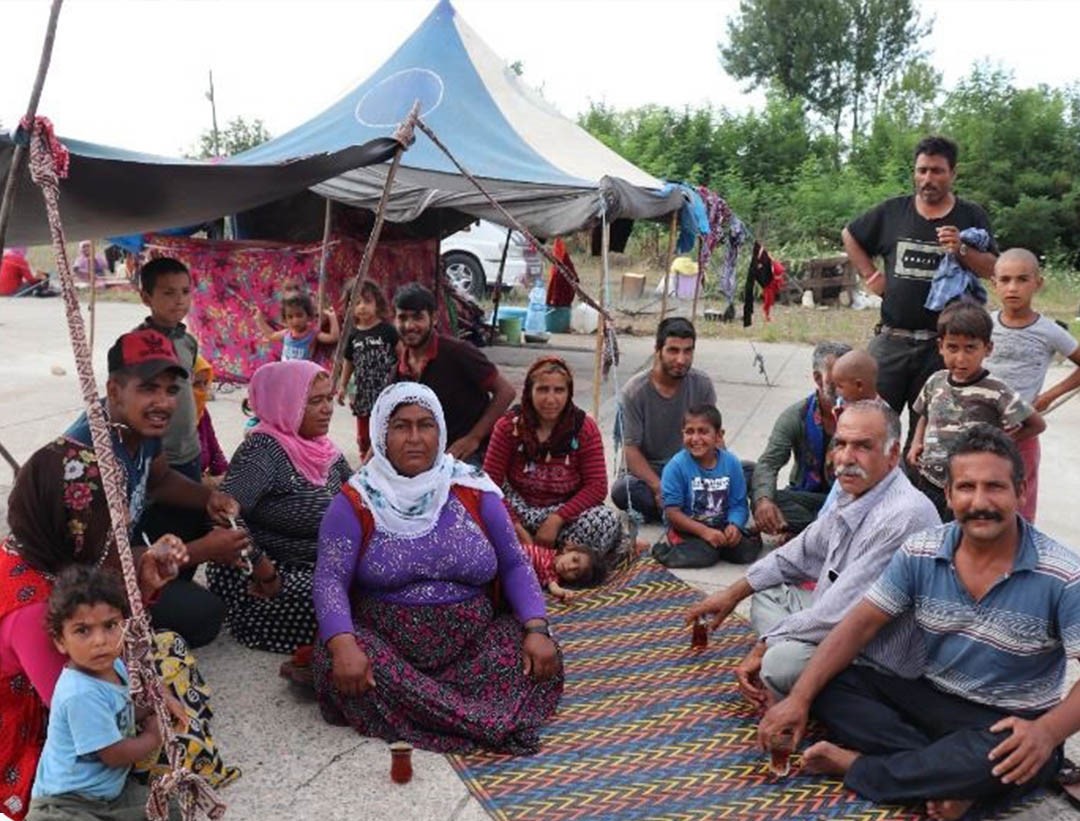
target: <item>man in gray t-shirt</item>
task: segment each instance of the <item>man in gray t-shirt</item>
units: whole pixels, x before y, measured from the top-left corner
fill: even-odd
[[[666,462],[683,447],[682,430],[684,416],[690,407],[701,404],[716,404],[716,395],[711,379],[702,371],[692,368],[696,333],[692,323],[680,316],[663,320],[658,327],[653,366],[649,371],[636,375],[627,382],[621,393],[621,433],[627,468],[615,481],[611,493],[612,503],[624,510],[633,509],[649,521],[661,521],[663,510],[660,495],[660,475]]]

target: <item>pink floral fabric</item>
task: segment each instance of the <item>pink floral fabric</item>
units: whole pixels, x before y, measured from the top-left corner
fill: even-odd
[[[250,311],[254,305],[273,323],[280,317],[280,285],[288,278],[296,277],[304,281],[310,294],[317,294],[322,243],[286,244],[216,241],[155,235],[146,236],[149,257],[172,256],[186,263],[192,274],[194,288],[191,308],[186,321],[189,331],[199,340],[200,354],[213,364],[218,380],[246,382],[260,365],[280,358],[280,343],[265,342]],[[377,246],[368,277],[381,283],[389,300],[399,285],[415,281],[433,289],[439,242],[435,238],[418,240],[381,240]],[[342,283],[357,273],[364,248],[363,241],[336,235],[331,238],[326,281],[327,304],[341,312]],[[317,349],[315,359],[325,364],[332,362],[333,350]],[[449,327],[444,307],[439,326]]]

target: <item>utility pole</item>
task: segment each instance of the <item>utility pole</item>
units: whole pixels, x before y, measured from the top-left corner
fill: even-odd
[[[210,103],[212,115],[212,136],[214,157],[221,156],[219,140],[219,132],[216,114],[216,107],[212,68],[209,71],[209,89],[205,96]]]

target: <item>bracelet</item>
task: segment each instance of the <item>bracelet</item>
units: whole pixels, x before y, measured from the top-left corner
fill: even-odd
[[[881,270],[875,270],[873,274],[865,279],[864,283],[868,285],[884,275]]]

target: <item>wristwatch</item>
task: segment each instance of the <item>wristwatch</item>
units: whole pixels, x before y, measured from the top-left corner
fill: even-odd
[[[543,635],[553,640],[553,635],[549,624],[547,620],[543,620],[542,624],[533,625],[524,627],[524,632],[526,635],[535,633]]]

